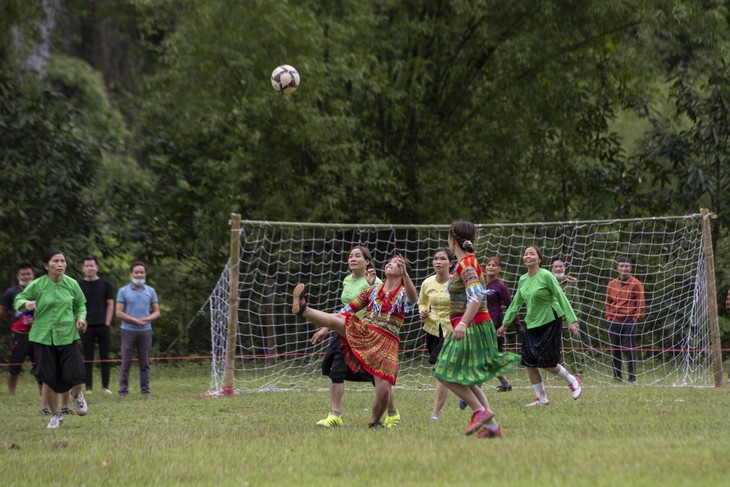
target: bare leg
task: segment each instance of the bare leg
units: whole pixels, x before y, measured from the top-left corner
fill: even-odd
[[[61,408],[69,408],[69,403],[70,391],[63,392],[65,393],[60,394],[61,398]]]
[[[57,401],[58,395],[55,391],[45,384],[43,384],[42,389],[43,399],[45,403],[47,403],[49,409],[52,415],[59,415],[58,400]]]
[[[42,382],[38,382],[39,391],[39,395],[41,399],[41,403],[42,409],[48,409],[48,405],[45,397],[43,394],[43,386]]]
[[[375,423],[379,422],[381,418],[387,410],[392,393],[392,386],[389,382],[378,377],[375,377],[375,397],[372,406],[371,422]]]
[[[341,412],[341,405],[345,390],[345,386],[344,383],[330,383],[330,394],[331,410],[334,411]]]
[[[473,410],[479,409],[482,405],[472,389],[472,387],[479,387],[477,386],[466,386],[461,384],[443,381],[438,379],[441,384],[460,398],[466,402],[469,407]]]
[[[439,417],[442,409],[448,396],[449,391],[441,382],[437,382],[436,386],[434,404],[434,408],[432,413],[432,417]]]
[[[470,387],[475,396],[481,405],[485,408],[491,410],[488,400],[485,393],[479,385],[472,385]]]
[[[319,327],[323,326],[334,329],[339,335],[344,336],[345,334],[345,315],[328,313],[307,307],[302,314],[307,320]]]
[[[538,384],[542,382],[542,377],[540,372],[539,369],[530,367],[526,367],[527,374],[531,384],[533,385]],[[548,370],[552,370],[550,369],[545,369]]]
[[[395,395],[393,390],[391,386],[388,401],[388,408],[387,406],[388,411],[392,412],[396,411],[396,408]]]

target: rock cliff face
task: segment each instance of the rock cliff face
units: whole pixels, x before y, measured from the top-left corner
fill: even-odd
[[[51,36],[56,26],[56,20],[57,14],[61,6],[61,0],[42,0],[41,4],[44,14],[40,19],[36,21],[37,40],[30,49],[28,54],[23,63],[28,70],[41,74],[45,73],[50,55],[51,43]],[[23,44],[24,32],[18,25],[12,28],[12,43],[16,51],[20,51]]]

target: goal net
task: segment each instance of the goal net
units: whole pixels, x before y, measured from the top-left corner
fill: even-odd
[[[709,315],[700,214],[690,216],[594,221],[478,225],[477,258],[482,265],[489,256],[498,256],[502,263],[502,279],[514,295],[519,276],[525,272],[521,256],[526,245],[540,245],[544,254],[543,267],[548,267],[552,257],[559,257],[566,262],[566,273],[573,277],[565,290],[579,320],[581,334],[575,339],[565,331],[562,358],[564,365],[590,383],[613,384],[612,347],[604,312],[608,282],[617,276],[616,261],[627,256],[633,263],[632,274],[645,285],[646,314],[636,327],[635,348],[637,383],[677,386],[709,386],[713,384]],[[211,395],[222,392],[228,346],[229,367],[237,391],[327,389],[330,381],[321,372],[321,360],[330,339],[311,345],[310,340],[317,328],[291,313],[291,291],[298,282],[306,282],[311,307],[334,312],[341,308],[340,295],[343,279],[348,275],[347,254],[354,245],[363,245],[371,249],[380,278],[385,260],[397,250],[404,254],[412,266],[411,276],[417,288],[432,272],[433,249],[446,245],[449,225],[360,225],[243,221],[239,230],[233,229],[238,260],[227,264],[210,298],[212,350]],[[435,386],[425,347],[425,335],[416,309],[405,322],[400,333],[400,368],[397,387],[423,390]],[[520,333],[512,326],[506,337],[506,348],[519,352],[521,346]],[[508,378],[516,385],[529,386],[524,370],[518,370]],[[231,268],[237,269],[231,290]],[[349,387],[371,387],[356,383]],[[236,344],[228,343],[229,333]],[[624,357],[624,379],[627,365]]]

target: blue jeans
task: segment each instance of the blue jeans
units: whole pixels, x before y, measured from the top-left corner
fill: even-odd
[[[134,347],[137,351],[140,373],[140,389],[143,394],[150,394],[150,373],[149,366],[153,332],[149,331],[139,332],[126,330],[122,330],[122,362],[119,381],[119,395],[126,395],[128,391],[128,385],[129,373],[133,357]]]

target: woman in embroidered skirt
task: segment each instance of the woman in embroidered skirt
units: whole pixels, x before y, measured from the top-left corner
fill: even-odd
[[[442,350],[434,369],[434,376],[451,391],[467,403],[474,412],[465,435],[477,434],[477,438],[495,438],[504,436],[503,430],[495,421],[486,396],[478,385],[512,370],[519,360],[519,356],[511,353],[499,353],[495,331],[487,309],[485,279],[474,254],[474,242],[476,235],[476,225],[466,221],[456,221],[450,228],[448,243],[458,262],[448,285],[451,306],[450,319],[453,330],[446,336]]]
[[[542,260],[542,252],[538,246],[527,246],[523,254],[523,261],[528,272],[520,277],[515,297],[505,315],[502,327],[496,332],[499,336],[503,335],[506,329],[513,321],[522,304],[526,303],[526,314],[524,318],[525,330],[523,339],[521,364],[526,367],[528,377],[536,393],[536,398],[526,406],[548,406],[549,402],[543,384],[540,367],[567,381],[573,400],[581,397],[582,389],[580,377],[572,375],[560,364],[563,316],[565,316],[570,333],[577,336],[580,331],[575,314],[555,276],[549,271],[540,267]]]
[[[386,412],[392,391],[392,387],[396,382],[398,370],[399,330],[407,314],[416,302],[417,292],[409,276],[406,261],[402,256],[396,255],[385,265],[385,281],[378,285],[371,286],[363,292],[339,313],[331,314],[308,307],[304,284],[298,284],[294,287],[292,312],[305,318],[317,326],[332,328],[343,338],[342,344],[345,354],[345,361],[353,372],[364,369],[374,376],[375,384],[375,398],[373,402],[370,427],[382,427],[381,419]],[[355,314],[365,308],[365,313],[362,320]],[[388,415],[397,415],[397,411],[388,411]]]

